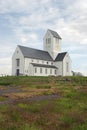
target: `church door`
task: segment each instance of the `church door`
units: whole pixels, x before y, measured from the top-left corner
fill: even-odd
[[[16,75],[19,76],[19,69],[16,70]]]

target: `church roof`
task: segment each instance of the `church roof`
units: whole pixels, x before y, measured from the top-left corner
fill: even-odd
[[[32,63],[33,66],[43,67],[50,68],[58,68],[56,66],[52,65],[40,64]]]
[[[54,37],[59,38],[57,39],[62,39],[57,32],[56,32],[52,30],[48,29]]]
[[[59,53],[56,58],[55,61],[63,61],[64,58],[67,53],[68,52],[62,52],[64,53]]]
[[[41,50],[31,48],[18,45],[18,46],[22,52],[23,56],[25,57],[37,59],[45,60],[49,61],[53,61],[52,57],[50,56],[48,52]]]
[[[20,49],[24,57],[36,59],[39,59],[49,61],[53,61],[53,60],[49,53],[45,51],[31,48],[30,47],[26,47],[18,45],[18,46]],[[62,52],[64,53],[59,53],[56,58],[55,61],[63,61],[64,58],[67,53],[68,52]],[[49,66],[48,64],[47,66]],[[51,64],[51,66],[52,66],[52,65]]]

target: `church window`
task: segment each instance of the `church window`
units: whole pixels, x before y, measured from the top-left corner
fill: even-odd
[[[47,75],[47,69],[46,67],[45,72]]]
[[[47,38],[49,39],[46,39],[46,44],[48,47],[48,44],[50,48],[51,38]]]
[[[55,69],[55,73],[56,75],[56,71]]]
[[[68,73],[69,68],[68,61],[66,64],[66,70]]]
[[[42,73],[42,68],[40,68],[40,73]]]
[[[20,66],[20,59],[16,59],[16,63],[17,67]]]
[[[48,38],[48,44],[51,43],[51,38]]]
[[[52,74],[52,69],[50,69],[50,74]]]
[[[35,68],[35,73],[37,73],[37,68]]]

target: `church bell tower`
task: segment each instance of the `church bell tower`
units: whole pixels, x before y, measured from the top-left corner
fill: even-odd
[[[54,61],[55,59],[59,52],[60,54],[61,52],[61,39],[62,39],[58,34],[58,33],[49,29],[48,29],[43,39],[43,45],[44,51],[46,51],[50,54]]]

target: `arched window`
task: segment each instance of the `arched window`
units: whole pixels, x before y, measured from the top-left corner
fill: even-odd
[[[66,66],[66,70],[68,73],[69,69],[69,65],[67,61]]]
[[[45,72],[47,75],[47,69],[46,67]]]
[[[55,68],[55,76],[57,74],[57,70]]]
[[[42,68],[40,68],[40,73],[42,73]]]
[[[35,73],[37,73],[37,68],[35,68]]]
[[[50,69],[50,74],[52,74],[52,69]]]
[[[16,63],[17,67],[20,66],[20,59],[16,59]]]

